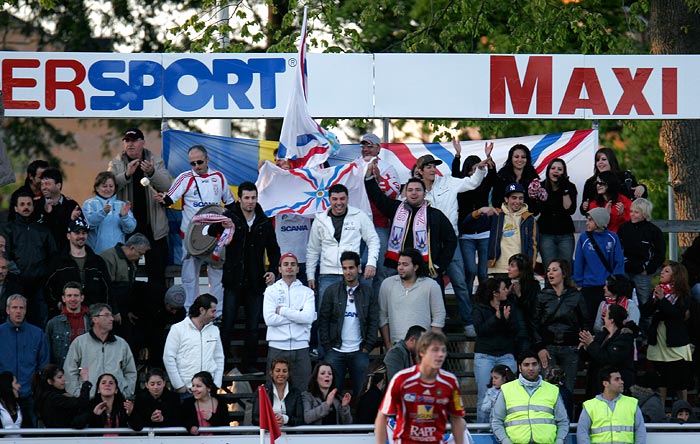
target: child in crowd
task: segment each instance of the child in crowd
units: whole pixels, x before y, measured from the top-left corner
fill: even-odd
[[[697,418],[693,415],[692,409],[692,405],[688,402],[683,400],[678,400],[673,403],[671,417],[669,418],[669,422],[672,423],[684,424],[689,423],[696,423],[698,422]]]
[[[501,386],[506,383],[515,380],[516,376],[508,366],[504,365],[495,365],[491,371],[491,382],[488,386],[488,388],[480,407],[480,416],[487,417],[489,422],[492,408],[501,391]]]

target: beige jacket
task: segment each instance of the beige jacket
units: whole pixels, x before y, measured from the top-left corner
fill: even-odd
[[[115,174],[116,178],[117,194],[117,198],[123,201],[128,201],[133,202],[133,187],[142,185],[133,183],[132,178],[127,178],[125,174],[128,162],[127,156],[123,153],[112,160],[111,160],[108,166],[108,170]],[[146,192],[146,199],[148,206],[148,224],[150,224],[153,231],[153,238],[156,240],[162,239],[168,235],[169,229],[166,208],[155,200],[150,192]],[[149,178],[151,186],[158,192],[167,192],[170,186],[171,180],[169,173],[165,166],[163,159],[146,149],[144,149],[144,155],[146,160],[152,160],[154,164],[154,174]]]

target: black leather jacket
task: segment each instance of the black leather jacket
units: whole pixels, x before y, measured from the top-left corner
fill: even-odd
[[[560,298],[553,289],[548,288],[541,291],[537,296],[532,317],[532,321],[534,325],[534,341],[536,350],[540,350],[550,345],[577,346],[579,342],[579,333],[581,329],[588,328],[586,324],[588,318],[587,313],[587,305],[581,293],[574,288],[566,288]]]
[[[326,349],[341,348],[341,334],[346,311],[347,297],[346,285],[344,280],[327,288],[319,312],[319,328],[320,342]],[[371,287],[361,284],[354,293],[357,316],[360,322],[360,333],[362,337],[361,349],[371,351],[376,343],[379,318],[379,306],[378,299]]]

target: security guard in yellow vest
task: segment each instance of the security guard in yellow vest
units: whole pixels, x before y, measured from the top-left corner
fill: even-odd
[[[569,431],[569,422],[566,410],[562,401],[557,387],[541,379],[540,372],[540,364],[538,356],[533,353],[525,353],[520,357],[519,366],[519,379],[512,381],[501,386],[501,393],[498,397],[492,409],[491,424],[494,435],[501,444],[527,444],[531,443],[544,444],[563,444]]]
[[[584,402],[577,428],[577,444],[602,443],[615,443],[646,444],[646,431],[643,416],[639,408],[637,399],[623,395],[624,383],[619,370],[606,365],[599,373],[599,379],[603,386],[603,392],[594,398]]]

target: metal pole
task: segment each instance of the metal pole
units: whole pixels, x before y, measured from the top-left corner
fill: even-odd
[[[229,8],[227,0],[217,0],[216,5],[218,12],[218,19],[217,23],[220,25],[227,25],[229,22]],[[225,137],[231,137],[231,119],[218,119],[213,132],[217,135]],[[220,32],[218,42],[219,40],[220,49],[225,52],[226,49],[229,45],[229,38],[227,32]]]
[[[596,151],[600,145],[599,137],[599,119],[598,121],[597,119],[592,121],[592,129],[596,131],[597,132],[596,147]]]
[[[384,118],[382,119],[383,131],[383,142],[385,143],[389,143],[389,139],[390,119],[388,118]]]

